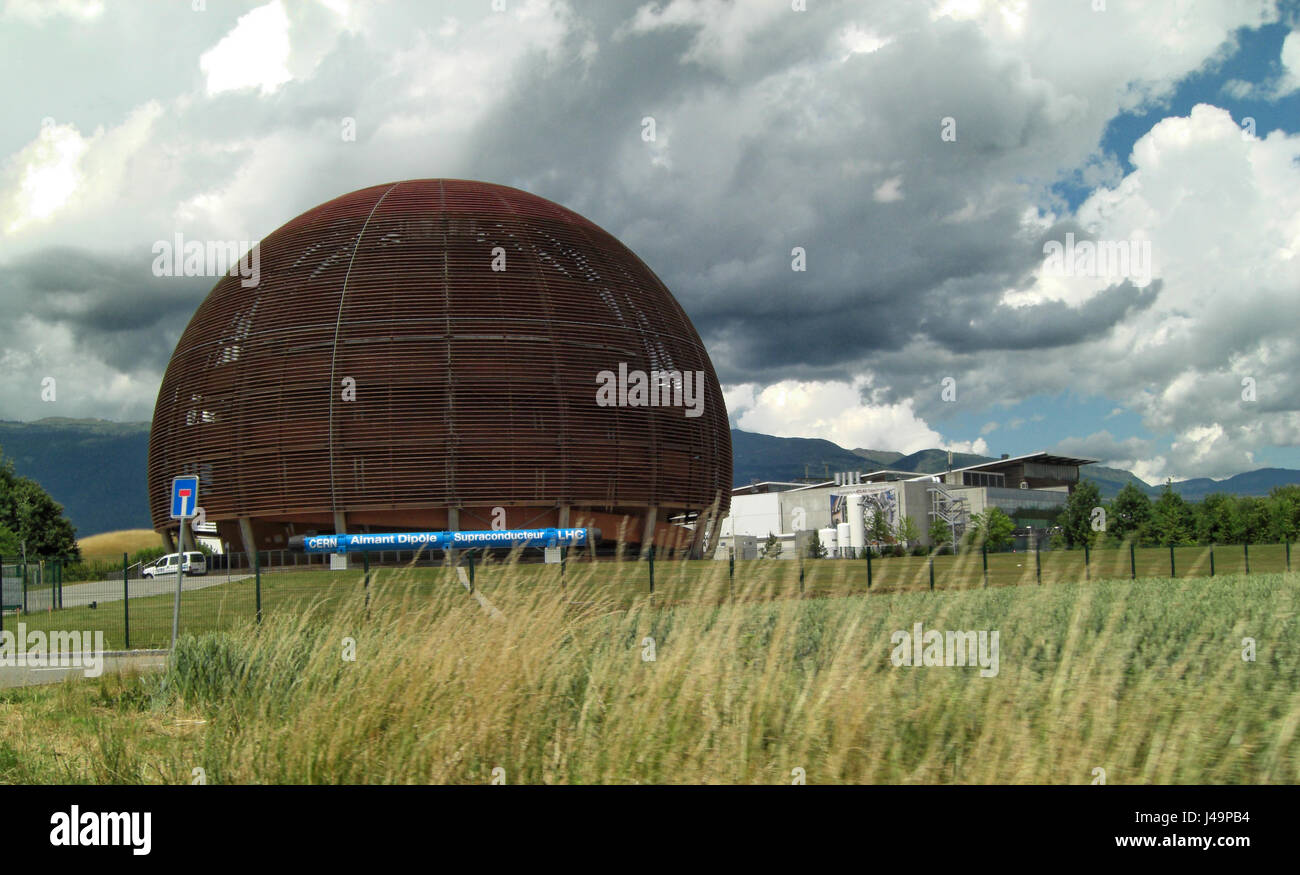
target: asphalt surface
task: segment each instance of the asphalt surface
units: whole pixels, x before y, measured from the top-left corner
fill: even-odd
[[[57,683],[69,678],[86,678],[87,668],[82,666],[29,666],[21,662],[14,666],[0,665],[0,688],[7,688]],[[167,660],[167,651],[138,651],[134,652],[106,654],[102,656],[101,674],[155,671],[165,668]]]
[[[92,602],[103,603],[121,601],[124,596],[121,579],[64,584],[62,606],[66,608],[88,605]],[[134,599],[152,596],[174,594],[176,586],[175,575],[165,577],[133,579],[129,581],[130,598]],[[209,574],[201,576],[185,576],[182,588],[183,592],[198,590],[222,584],[252,578],[252,574],[236,574],[230,576]]]

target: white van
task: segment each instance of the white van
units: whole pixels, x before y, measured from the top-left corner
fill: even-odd
[[[180,553],[166,554],[157,560],[141,568],[141,576],[151,578],[176,574]],[[207,573],[206,557],[202,552],[194,551],[185,553],[184,573],[188,575],[202,575]]]

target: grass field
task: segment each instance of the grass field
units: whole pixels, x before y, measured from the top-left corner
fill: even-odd
[[[142,549],[158,547],[163,545],[158,533],[150,529],[117,530],[77,539],[83,560],[99,559],[119,561],[124,553],[133,554]]]
[[[656,605],[721,604],[738,598],[757,600],[803,597],[813,598],[923,591],[930,588],[930,562],[926,556],[874,559],[869,574],[866,560],[737,561],[732,579],[727,561],[656,561],[654,577]],[[989,554],[987,584],[990,588],[1062,584],[1092,578],[1124,578],[1136,571],[1139,579],[1200,577],[1209,574],[1209,548],[1191,547],[1176,549],[1172,570],[1168,548],[1118,549],[1092,552],[1087,569],[1082,551]],[[174,596],[132,597],[125,613],[121,583],[110,581],[80,585],[99,595],[96,608],[85,606],[5,616],[6,627],[20,619],[32,630],[102,630],[109,650],[169,647]],[[594,590],[592,596],[626,608],[651,589],[648,562],[571,562],[565,567],[492,561],[475,565],[475,586],[490,597],[497,587],[537,587],[559,599],[576,600],[572,588]],[[315,603],[318,612],[327,614],[339,600],[363,592],[361,569],[333,572],[320,567],[310,571],[282,570],[261,575],[263,613],[298,612]],[[252,578],[183,593],[180,626],[188,634],[227,630],[256,615],[256,591]],[[936,556],[933,563],[935,591],[981,588],[986,584],[981,555]],[[372,570],[376,586],[395,577],[424,595],[456,581],[454,570],[438,565],[376,566]],[[1249,555],[1251,574],[1278,573],[1287,567],[1282,544],[1251,547]],[[1215,570],[1218,577],[1245,572],[1246,554],[1241,547],[1215,549]],[[66,584],[65,593],[74,592],[74,584]],[[216,581],[217,571],[202,580]]]
[[[636,565],[569,567],[562,593],[553,567],[483,568],[475,580],[502,617],[494,619],[441,569],[379,570],[367,596],[354,573],[315,573],[317,592],[286,586],[279,608],[269,606],[278,575],[263,578],[267,619],[260,628],[227,606],[223,631],[184,639],[164,676],[102,679],[0,693],[0,781],[189,783],[196,767],[213,783],[487,783],[499,767],[508,783],[789,783],[800,768],[810,783],[1088,783],[1104,768],[1107,784],[1300,782],[1300,637],[1296,575],[1128,579],[928,590],[928,576],[864,594],[837,593],[841,562],[809,563],[801,599],[782,576],[740,575],[731,593],[723,563],[690,563],[679,575],[658,574],[653,599],[634,575]],[[895,631],[929,629],[999,632],[998,672],[985,678],[977,667],[895,666]],[[1243,660],[1246,637],[1255,640],[1254,659]]]

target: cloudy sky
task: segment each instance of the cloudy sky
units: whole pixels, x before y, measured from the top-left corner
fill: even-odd
[[[257,240],[309,207],[363,186],[414,177],[469,177],[521,187],[570,207],[614,233],[659,274],[695,321],[723,381],[732,422],[743,429],[904,452],[934,446],[993,453],[1054,448],[1130,468],[1151,482],[1300,464],[1300,5],[1236,0],[1045,0],[1041,2],[765,0],[469,0],[457,3],[8,0],[0,13],[0,69],[5,85],[0,145],[0,420],[64,416],[149,420],[165,361],[213,278],[153,277],[154,242],[174,239]],[[41,400],[45,378],[55,377],[55,400]]]

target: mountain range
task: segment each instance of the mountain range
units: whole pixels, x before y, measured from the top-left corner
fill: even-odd
[[[149,422],[117,423],[104,420],[48,418],[30,422],[0,421],[0,453],[13,463],[17,473],[38,481],[61,505],[81,536],[122,529],[150,528],[145,475]],[[732,429],[734,486],[766,481],[830,480],[836,472],[890,469],[920,474],[944,472],[948,465],[947,451],[927,448],[907,455],[898,451],[861,448],[850,450],[824,439],[778,437]],[[1173,490],[1194,501],[1214,492],[1262,496],[1278,485],[1300,483],[1300,469],[1263,468],[1220,480],[1196,478],[1172,484]],[[1154,498],[1163,487],[1148,484],[1126,470],[1091,464],[1082,469],[1082,476],[1097,483],[1103,498],[1112,498],[1129,481]],[[992,457],[954,452],[951,465],[958,467],[992,461]]]
[[[861,448],[849,450],[825,439],[784,438],[733,429],[733,485],[738,486],[769,480],[773,481],[830,480],[838,472],[888,469],[919,474],[939,473],[949,468],[948,453],[941,449],[926,449],[907,454],[896,451]],[[1197,500],[1216,492],[1240,495],[1267,495],[1275,486],[1300,483],[1300,469],[1262,468],[1219,480],[1195,478],[1170,484],[1173,490],[1189,500]],[[1158,497],[1164,486],[1148,484],[1128,470],[1093,464],[1081,468],[1081,477],[1096,483],[1103,498],[1113,498],[1130,481],[1151,498]],[[995,460],[995,457],[953,452],[952,467],[961,467]]]

